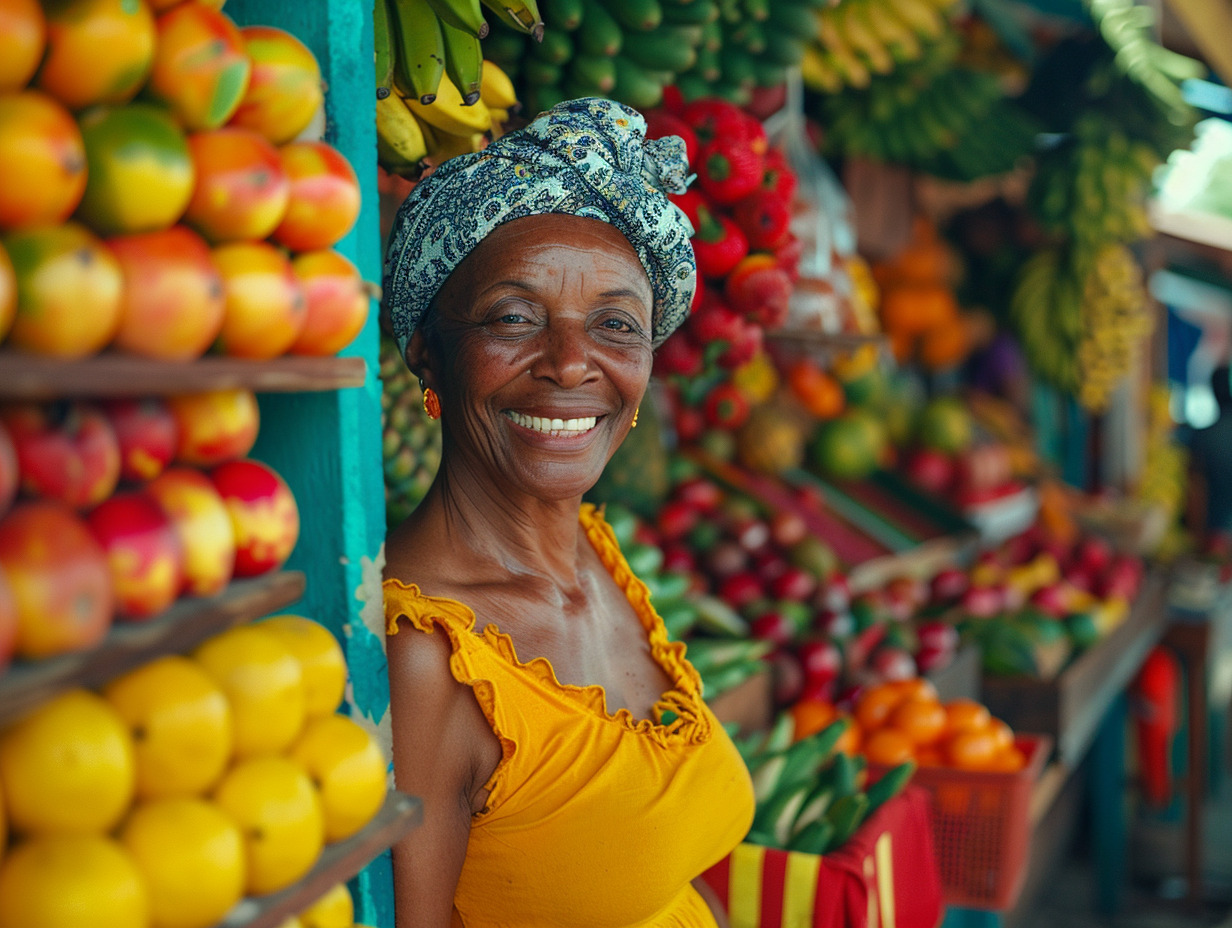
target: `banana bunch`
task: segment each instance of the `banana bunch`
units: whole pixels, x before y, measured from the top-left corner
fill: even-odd
[[[392,527],[406,518],[422,499],[434,478],[441,456],[441,432],[439,427],[428,418],[422,407],[422,395],[415,377],[402,361],[395,343],[390,339],[381,337],[379,372],[384,387],[381,398],[383,439],[383,458],[387,523]]]
[[[435,165],[458,154],[480,150],[519,104],[511,80],[498,66],[484,60],[480,39],[490,32],[478,0],[375,0],[374,29],[377,109],[378,160],[386,170],[405,176],[417,176],[425,159]],[[502,17],[530,24],[527,29],[543,28],[532,0],[500,0]]]
[[[1149,397],[1145,452],[1139,480],[1133,491],[1133,498],[1145,503],[1162,506],[1168,515],[1169,523],[1175,523],[1184,509],[1188,488],[1188,453],[1184,446],[1174,439],[1174,425],[1170,411],[1170,392],[1167,384],[1153,384]]]
[[[1033,119],[1006,98],[1000,80],[994,74],[953,65],[957,43],[943,38],[918,60],[899,67],[889,74],[874,76],[865,87],[811,97],[810,106],[825,128],[828,147],[835,156],[857,156],[898,164],[946,178],[965,181],[1009,171],[1032,150],[1038,129]]]
[[[1094,412],[1105,410],[1114,391],[1122,383],[1153,324],[1140,268],[1126,245],[1107,243],[1090,254],[1084,249],[1049,248],[1035,253],[1021,269],[1009,306],[1028,360],[1035,372],[1055,387],[1076,397],[1083,407]]]
[[[841,847],[871,813],[906,787],[916,767],[912,760],[893,768],[869,785],[864,757],[845,753],[836,748],[851,721],[843,717],[815,734],[793,741],[794,722],[790,713],[783,713],[768,733],[734,740],[751,773],[756,801],[754,820],[746,842],[819,855]]]
[[[844,0],[839,4],[821,6],[814,14],[815,24],[803,35],[802,70],[806,87],[821,93],[836,93],[846,87],[864,88],[869,86],[873,76],[890,74],[899,64],[918,60],[930,44],[953,32],[950,15],[958,0]]]
[[[1153,322],[1141,270],[1133,255],[1125,245],[1109,242],[1098,249],[1083,280],[1083,331],[1078,353],[1081,380],[1077,397],[1080,404],[1089,411],[1100,412],[1107,408],[1115,391],[1127,376],[1153,327]]]
[[[1090,111],[1076,120],[1070,141],[1038,156],[1028,195],[1028,206],[1046,231],[1071,238],[1078,243],[1131,242],[1148,237],[1152,233],[1147,210],[1153,175],[1161,160],[1148,143],[1133,140],[1116,122],[1096,111]]]

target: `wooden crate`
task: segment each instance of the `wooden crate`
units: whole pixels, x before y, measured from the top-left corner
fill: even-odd
[[[1146,578],[1138,597],[1126,618],[1116,629],[1077,658],[1049,681],[1027,677],[1004,677],[985,675],[982,682],[982,699],[993,714],[1017,730],[1046,733],[1054,737],[1059,760],[1073,766],[1081,760],[1112,700],[1127,687],[1150,649],[1161,637],[1167,622],[1164,576],[1152,571]]]

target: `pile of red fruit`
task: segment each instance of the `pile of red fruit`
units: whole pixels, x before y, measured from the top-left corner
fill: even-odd
[[[649,136],[678,135],[685,140],[691,167],[698,177],[687,192],[671,198],[686,214],[695,228],[692,239],[698,267],[698,289],[689,321],[657,351],[656,362],[659,374],[697,377],[713,363],[729,371],[752,359],[762,346],[763,332],[783,325],[800,257],[800,243],[791,231],[791,205],[798,181],[781,150],[770,147],[761,122],[732,103],[706,98],[647,113]]]
[[[113,621],[141,621],[159,614],[181,596],[210,596],[221,592],[233,577],[256,576],[282,566],[298,539],[299,518],[295,500],[282,478],[265,464],[246,458],[256,439],[259,413],[255,397],[248,390],[224,390],[159,398],[0,405],[0,670],[12,655],[33,659],[90,648],[101,640]]]

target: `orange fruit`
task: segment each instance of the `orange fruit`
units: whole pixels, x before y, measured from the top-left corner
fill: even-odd
[[[964,359],[971,350],[971,341],[967,326],[960,317],[927,329],[920,337],[918,356],[921,363],[927,368],[934,370],[940,370],[952,367]]]
[[[963,698],[959,698],[944,704],[947,717],[947,727],[950,732],[957,732],[985,728],[992,719],[988,709],[982,704],[974,700]]]
[[[938,767],[945,766],[945,759],[939,747],[935,745],[931,745],[917,748],[916,755],[916,759],[920,767]]]
[[[906,679],[891,681],[887,684],[905,699],[921,699],[936,702],[939,697],[935,685],[928,679],[924,677],[911,677]]]
[[[168,105],[184,127],[190,131],[220,128],[231,118],[242,101],[250,79],[251,65],[240,31],[228,16],[204,3],[184,2],[156,17],[157,46],[147,88],[153,98]]]
[[[990,769],[999,772],[1011,773],[1021,770],[1026,764],[1026,754],[1016,747],[1012,746],[1007,749],[1001,751],[996,754]]]
[[[846,755],[853,757],[860,752],[862,741],[862,731],[858,722],[851,716],[843,711],[838,715],[848,721],[848,726],[841,736],[836,744],[835,750]]]
[[[991,770],[998,754],[998,749],[994,735],[987,730],[977,729],[958,732],[948,737],[943,744],[943,755],[950,766],[971,770]]]
[[[38,0],[0,0],[0,93],[21,90],[32,78],[43,56],[46,38],[46,20]]]
[[[905,733],[892,728],[883,727],[868,734],[864,740],[861,749],[868,762],[885,766],[894,766],[914,758],[914,745]]]
[[[11,229],[63,222],[78,205],[86,184],[86,156],[80,130],[68,111],[54,99],[39,91],[28,91],[0,96],[0,176],[5,180],[0,186],[0,229]]]
[[[987,729],[992,737],[996,748],[998,752],[1006,751],[1014,747],[1014,735],[1011,727],[1001,719],[991,718]]]
[[[315,250],[331,247],[350,231],[359,215],[360,207],[360,191],[357,177],[347,159],[335,148],[326,142],[306,142],[287,143],[280,150],[282,167],[290,182],[288,203],[284,216],[272,236],[275,241],[295,252]]]
[[[75,0],[46,5],[47,23],[47,46],[45,56],[34,83],[73,111],[97,104],[120,104],[131,100],[143,86],[150,71],[155,52],[155,30],[153,14],[145,3],[135,3],[130,0]]]
[[[854,711],[854,716],[864,732],[870,732],[884,725],[891,711],[903,699],[903,695],[891,684],[877,684],[866,690],[857,701]]]
[[[290,184],[277,149],[256,133],[244,129],[227,128],[191,134],[188,141],[197,179],[183,219],[212,243],[266,238],[274,231],[285,215],[290,195]]]
[[[240,29],[246,52],[252,63],[250,79],[241,103],[231,119],[229,124],[256,131],[275,145],[287,144],[307,128],[323,102],[322,80],[318,62],[309,48],[291,33],[273,26],[251,25]]]
[[[64,358],[81,358],[98,352],[110,341],[118,327],[123,285],[122,275],[116,259],[100,240],[79,223],[69,222],[13,233],[2,242],[15,268],[19,308],[9,336],[11,344],[33,353]]]
[[[224,354],[236,357],[263,360],[279,356],[286,352],[298,337],[306,322],[306,306],[303,292],[290,262],[278,248],[265,242],[251,241],[221,245],[214,250],[214,260],[224,282],[226,305],[219,343]]]
[[[293,354],[319,356],[334,355],[351,343],[362,329],[367,319],[369,306],[369,294],[357,268],[345,257],[330,248],[298,254],[292,261],[292,267],[303,290],[306,307],[306,319],[303,329],[288,351]]]
[[[846,402],[843,387],[838,380],[809,359],[802,359],[791,366],[788,375],[788,384],[797,400],[815,417],[821,419],[830,419],[842,412]]]
[[[799,700],[790,707],[789,711],[794,721],[794,740],[800,740],[818,732],[825,728],[839,717],[838,709],[827,700],[806,698]]]
[[[931,745],[939,739],[946,730],[947,718],[945,710],[937,701],[923,698],[909,697],[894,707],[889,714],[887,721],[889,726],[905,734],[914,745],[919,746]]]
[[[76,216],[101,235],[147,232],[168,228],[181,217],[193,193],[195,172],[186,137],[164,109],[150,104],[135,103],[119,107],[97,107],[78,118],[88,163],[87,183]]]

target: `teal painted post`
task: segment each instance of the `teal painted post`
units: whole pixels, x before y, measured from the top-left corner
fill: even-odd
[[[302,535],[288,566],[307,574],[306,593],[297,609],[329,627],[345,645],[350,672],[347,710],[386,738],[388,698],[380,585],[385,527],[380,434],[379,331],[377,305],[373,302],[366,327],[343,355],[364,357],[368,373],[363,387],[319,393],[261,396],[261,433],[253,455],[272,465],[287,481],[299,503]],[[355,227],[335,248],[355,263],[366,281],[381,281],[378,195],[376,182],[372,4],[350,0],[229,0],[224,10],[240,25],[265,24],[284,28],[304,42],[318,58],[325,84],[326,140],[346,156],[359,178],[363,207]],[[358,903],[355,921],[378,928],[393,928],[392,880],[387,853],[368,867],[352,884]]]
[[[1114,699],[1100,725],[1090,751],[1088,781],[1090,794],[1092,855],[1095,873],[1095,909],[1101,916],[1112,916],[1119,912],[1123,899],[1123,889],[1128,879],[1128,815],[1126,807],[1126,766],[1128,707],[1128,695],[1123,691]]]

